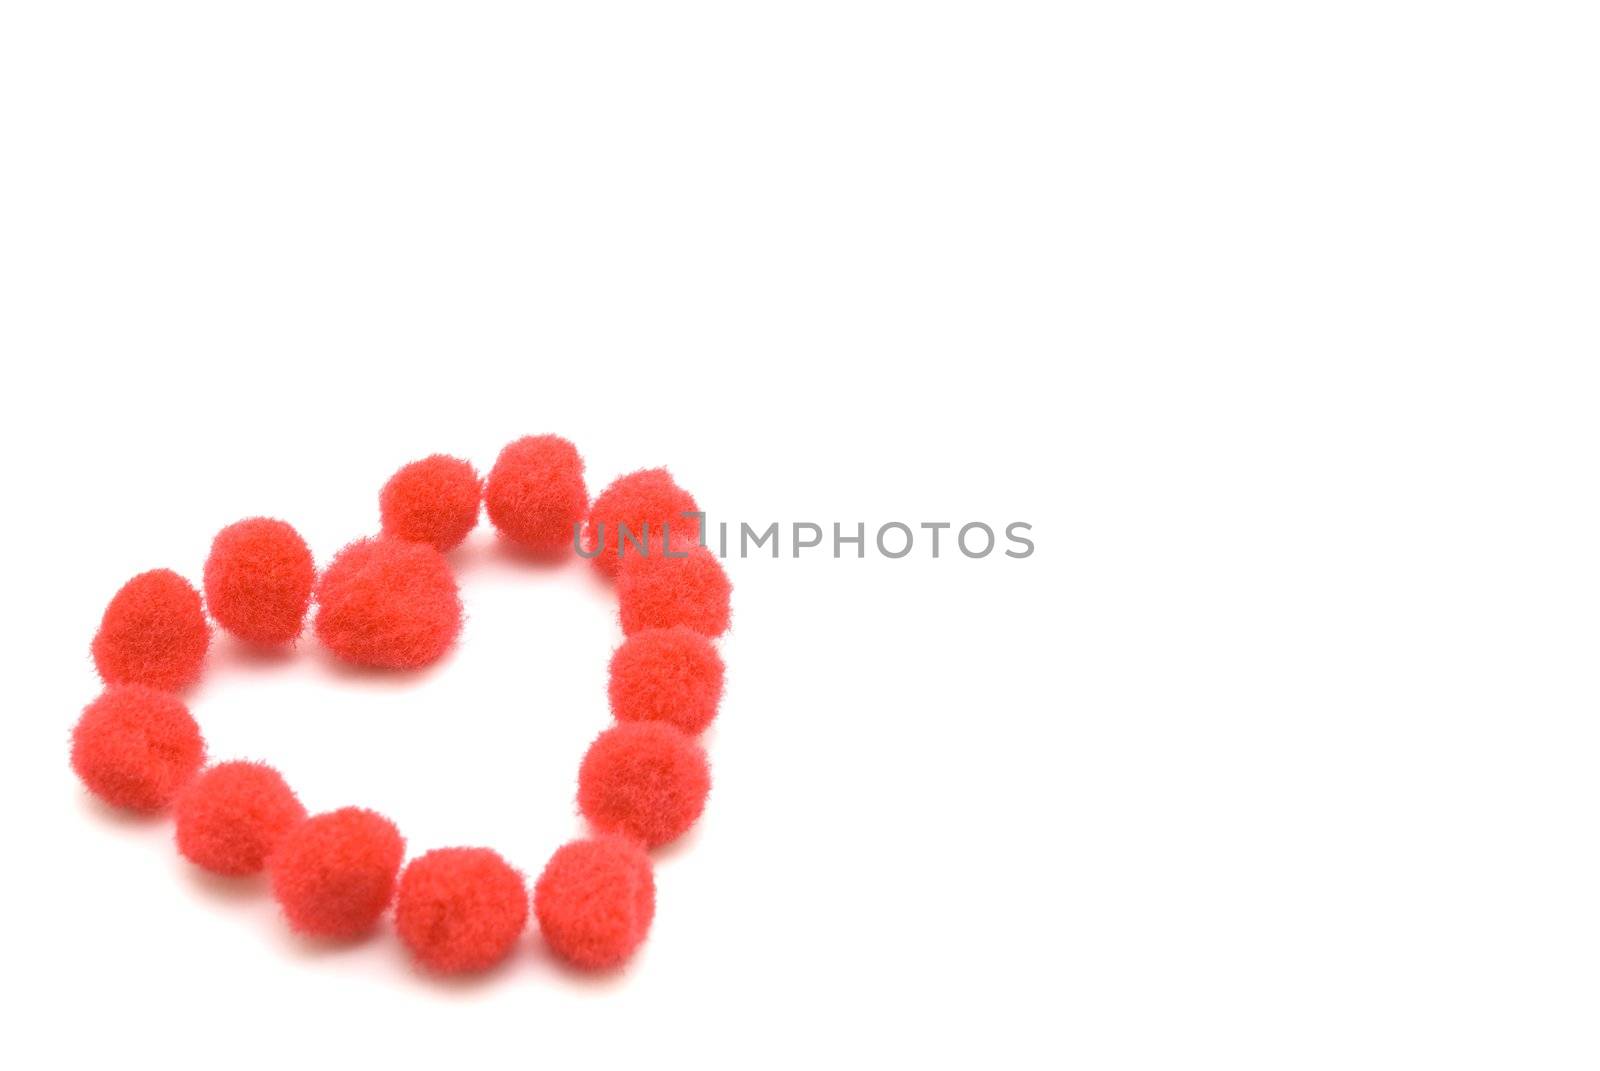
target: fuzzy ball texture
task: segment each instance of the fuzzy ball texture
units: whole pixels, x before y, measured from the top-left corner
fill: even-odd
[[[392,822],[375,812],[352,807],[312,816],[289,831],[268,858],[267,868],[274,895],[294,930],[308,935],[344,938],[356,937],[370,930],[391,902],[405,842]]]
[[[621,722],[655,721],[668,723],[693,736],[703,731],[715,717],[723,688],[724,664],[714,645],[703,635],[682,625],[664,629],[652,628],[635,632],[612,654],[608,691],[612,713]]]
[[[648,933],[655,907],[655,890],[650,860],[638,846],[617,836],[573,841],[556,850],[535,885],[534,908],[544,939],[555,953],[576,966],[591,969],[613,968],[626,960]]]
[[[214,874],[241,876],[261,872],[269,855],[287,833],[307,816],[304,808],[280,774],[267,764],[230,760],[207,769],[178,796],[175,807],[176,840],[181,855]]]
[[[646,629],[662,629],[683,626],[710,637],[723,634],[730,624],[731,583],[711,550],[697,544],[683,550],[674,536],[671,556],[663,552],[659,543],[651,547],[649,555],[631,554],[625,557],[617,582],[620,621],[624,633],[630,635]]]
[[[685,832],[702,813],[710,787],[710,776],[704,749],[680,730],[662,722],[623,723],[605,731],[592,743],[579,768],[579,808],[598,832],[624,834],[652,847],[667,843]]]
[[[337,553],[317,585],[318,612],[314,624],[317,637],[340,658],[357,664],[383,668],[417,668],[437,660],[452,645],[461,628],[462,608],[456,581],[445,558],[431,545],[385,537],[358,540]]]
[[[482,482],[473,466],[466,461],[445,455],[433,455],[404,466],[391,477],[381,490],[379,500],[382,531],[387,535],[406,540],[427,543],[443,553],[459,545],[476,525],[483,492]]]
[[[401,877],[395,911],[395,923],[398,934],[420,963],[434,971],[450,974],[487,969],[504,959],[512,950],[525,927],[528,914],[528,895],[521,875],[498,854],[487,848],[447,848],[430,851],[409,863]]]
[[[669,530],[675,543],[681,539],[697,543],[700,529],[699,518],[683,515],[700,512],[693,496],[678,486],[664,467],[637,471],[614,480],[596,499],[590,511],[584,535],[584,550],[591,558],[594,567],[607,577],[617,577],[622,561],[640,556],[640,548],[650,539]],[[631,538],[621,538],[624,526]]]
[[[99,674],[107,684],[139,684],[170,691],[182,689],[198,680],[211,635],[198,591],[172,570],[157,569],[134,576],[117,592],[108,605],[90,649]]]
[[[134,811],[153,812],[167,805],[190,780],[203,762],[204,745],[200,730],[184,704],[171,694],[139,684],[110,686],[84,710],[72,734],[71,766],[89,790],[107,803]]]
[[[486,490],[486,506],[491,521],[506,538],[542,556],[556,557],[570,552],[575,526],[583,520],[589,504],[582,459],[572,442],[555,435],[526,436],[503,448],[489,474]]]
[[[316,573],[311,551],[294,527],[280,520],[260,517],[240,521],[221,530],[214,539],[202,574],[207,607],[222,628],[248,642],[265,646],[283,645],[297,638],[310,604]]]

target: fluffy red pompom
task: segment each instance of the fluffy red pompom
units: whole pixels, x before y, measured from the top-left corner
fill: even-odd
[[[599,832],[625,834],[653,847],[671,841],[687,830],[702,813],[711,782],[704,750],[682,731],[662,722],[622,723],[603,732],[591,745],[580,766],[578,801],[581,811]]]
[[[569,842],[554,853],[535,885],[534,904],[541,932],[554,952],[576,966],[592,969],[612,967],[625,961],[647,934],[654,914],[655,892],[650,861],[638,846],[615,836]]]
[[[211,637],[199,594],[185,579],[170,570],[157,569],[134,576],[117,592],[108,605],[91,648],[97,670],[108,685],[133,683],[175,692],[197,681]]]
[[[566,554],[573,543],[574,530],[588,508],[588,496],[583,474],[584,464],[573,443],[555,435],[524,437],[504,447],[490,472],[486,489],[486,507],[492,523],[509,539],[543,556],[555,557]]]
[[[525,928],[528,912],[528,896],[521,875],[492,850],[484,848],[446,848],[431,851],[409,863],[401,877],[395,911],[397,933],[422,965],[442,973],[455,973],[487,969],[506,958]]]
[[[203,580],[207,607],[222,628],[249,642],[267,646],[286,644],[299,635],[310,602],[316,571],[310,550],[295,528],[280,520],[260,517],[244,520],[223,528],[216,536],[204,568]]]
[[[717,559],[708,548],[696,544],[683,550],[674,536],[671,554],[664,553],[658,541],[646,555],[631,553],[625,557],[618,580],[619,615],[624,633],[630,635],[645,629],[683,626],[708,636],[718,636],[729,628],[731,584]]]
[[[699,541],[700,518],[684,514],[697,514],[699,509],[693,497],[675,483],[665,468],[638,471],[618,478],[595,499],[584,533],[584,552],[592,557],[593,565],[607,577],[617,577],[622,559],[636,557],[650,539],[659,537],[663,531],[671,532],[674,543],[682,539],[689,542]]]
[[[148,813],[166,806],[189,781],[203,761],[204,745],[200,730],[183,703],[171,694],[141,685],[112,685],[85,709],[72,734],[71,765],[88,789],[110,805]]]
[[[395,826],[383,816],[368,810],[350,807],[310,817],[289,831],[268,858],[267,865],[273,893],[294,930],[311,935],[345,938],[361,935],[375,924],[393,898],[396,878],[404,851],[404,842]]]
[[[318,638],[339,657],[357,664],[385,668],[415,668],[434,662],[451,646],[460,631],[462,609],[456,582],[445,558],[430,545],[385,537],[358,540],[339,552],[322,575],[317,588],[318,610],[314,625]]]
[[[428,543],[443,553],[457,547],[476,525],[483,488],[476,470],[466,461],[444,455],[433,455],[404,466],[393,475],[381,490],[379,498],[382,531],[400,539]]]
[[[724,664],[715,647],[704,635],[682,625],[664,629],[643,629],[632,634],[614,653],[610,665],[609,696],[612,712],[619,721],[658,721],[668,723],[692,735],[702,732],[715,717],[723,688]]]
[[[307,816],[304,808],[280,774],[269,765],[232,760],[207,769],[178,796],[175,808],[177,846],[181,854],[206,870],[231,877],[260,873],[269,854],[289,831]]]

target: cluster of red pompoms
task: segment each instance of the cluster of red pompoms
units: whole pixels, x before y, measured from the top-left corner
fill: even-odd
[[[589,504],[582,459],[570,441],[547,434],[519,439],[503,449],[484,481],[469,462],[438,454],[400,468],[378,495],[382,534],[347,544],[318,575],[309,547],[292,525],[262,516],[233,523],[217,533],[203,571],[204,598],[181,576],[163,568],[135,576],[112,597],[93,640],[91,654],[107,689],[85,709],[72,735],[71,765],[89,791],[114,806],[150,813],[172,805],[180,854],[210,872],[229,877],[264,873],[291,928],[323,938],[352,939],[370,931],[393,905],[395,930],[421,966],[441,974],[485,970],[510,956],[527,924],[530,898],[522,874],[488,848],[436,848],[403,865],[406,843],[393,822],[370,810],[348,807],[310,816],[281,774],[262,763],[230,760],[202,769],[206,748],[198,727],[178,694],[200,678],[214,623],[246,644],[280,648],[299,639],[314,602],[313,632],[322,645],[342,660],[386,670],[414,669],[437,661],[459,637],[463,610],[448,553],[468,536],[484,508],[503,539],[544,560],[566,556],[576,546],[606,578],[616,578],[624,642],[611,657],[609,701],[618,723],[595,739],[579,767],[578,806],[597,835],[558,848],[533,886],[533,912],[550,949],[576,966],[600,970],[623,963],[646,936],[655,912],[655,880],[646,850],[680,837],[701,815],[711,785],[705,751],[694,738],[712,723],[722,695],[724,665],[712,641],[728,628],[730,584],[714,556],[697,542],[701,527],[696,501],[663,469],[646,469],[618,478]]]

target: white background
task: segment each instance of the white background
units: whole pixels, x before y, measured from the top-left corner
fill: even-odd
[[[0,12],[0,305],[5,502],[4,1021],[0,1055],[9,1066],[535,1065],[552,1067],[973,1064],[1091,1068],[1593,1068],[1600,1060],[1597,396],[1597,22],[1586,3],[413,3],[10,2]],[[98,687],[86,649],[107,597],[133,572],[165,565],[196,578],[216,528],[264,512],[299,525],[320,560],[376,526],[376,489],[399,463],[439,450],[488,465],[506,440],[545,430],[567,434],[587,456],[591,491],[628,469],[666,463],[717,520],[1032,522],[1033,558],[737,559],[727,698],[708,741],[716,784],[703,822],[658,859],[659,916],[626,972],[594,981],[558,968],[530,932],[511,964],[478,982],[441,984],[415,974],[391,932],[333,951],[292,939],[259,885],[207,881],[172,851],[169,822],[119,819],[87,798],[66,767],[69,726]],[[221,638],[191,702],[216,757],[257,756],[280,766],[314,810],[358,802],[388,812],[416,851],[488,843],[531,874],[579,825],[572,802],[578,758],[606,721],[605,661],[619,637],[611,596],[581,569],[534,570],[499,555],[486,526],[456,557],[469,615],[459,652],[428,672],[393,680],[340,671],[309,640],[285,662],[247,658]]]

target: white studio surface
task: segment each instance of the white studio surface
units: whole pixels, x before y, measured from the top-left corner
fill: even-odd
[[[1593,1068],[1600,1060],[1600,727],[1600,573],[1596,10],[1589,4],[646,4],[100,3],[54,0],[0,8],[0,434],[4,437],[8,738],[3,753],[6,1066],[761,1066],[976,1065],[1085,1068]],[[733,557],[727,698],[709,735],[713,793],[700,825],[657,856],[658,911],[650,937],[626,972],[594,980],[556,965],[530,929],[512,962],[482,980],[444,984],[417,975],[389,928],[335,950],[292,938],[260,885],[205,879],[172,850],[170,822],[122,819],[91,801],[67,769],[67,733],[99,686],[86,649],[106,600],[134,572],[166,565],[196,580],[216,529],[260,513],[295,523],[319,560],[377,527],[376,490],[400,463],[444,451],[486,467],[513,437],[564,434],[585,454],[591,495],[624,471],[666,464],[717,522],[783,525],[781,556]],[[219,636],[191,705],[215,755],[273,762],[315,811],[352,803],[385,811],[417,852],[452,843],[495,847],[531,876],[580,825],[573,802],[578,759],[607,722],[605,662],[620,639],[613,595],[582,564],[536,569],[499,552],[486,521],[455,556],[468,618],[457,651],[421,674],[377,677],[340,670],[308,635],[290,659],[252,658]],[[911,525],[919,540],[906,558],[789,552],[792,522]],[[1031,523],[1031,557],[930,555],[921,523]]]

